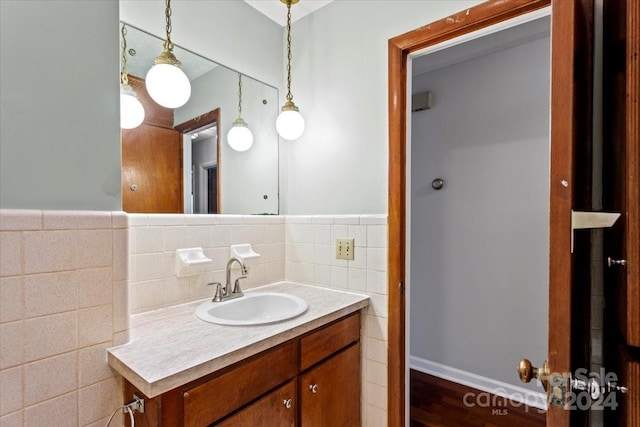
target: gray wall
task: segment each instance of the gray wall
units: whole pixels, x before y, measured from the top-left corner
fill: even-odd
[[[292,27],[293,48],[292,73],[292,91],[294,99],[306,121],[306,131],[298,141],[283,141],[286,165],[283,188],[284,212],[290,214],[350,214],[387,212],[388,168],[388,39],[410,31],[453,13],[481,3],[481,1],[394,0],[390,1],[368,0],[338,0],[295,22]]]
[[[283,66],[282,27],[265,16],[243,1],[235,0],[180,0],[172,2],[172,40],[175,44],[190,50],[234,70],[241,72],[278,88],[282,81]],[[120,16],[122,20],[164,39],[165,35],[164,0],[121,0],[120,5]],[[283,5],[283,13],[287,12]]]
[[[2,84],[2,129],[0,145],[0,208],[100,209],[115,210],[121,209],[118,98],[118,61],[119,57],[118,2],[112,1],[1,1]],[[294,23],[293,94],[307,122],[307,130],[299,142],[281,142],[281,213],[384,213],[387,209],[387,39],[475,4],[481,1],[401,1],[339,0]],[[284,98],[283,50],[284,38],[283,29],[242,1],[231,0],[205,1],[183,0],[173,2],[173,41],[238,71],[280,88],[279,106]],[[120,18],[161,37],[164,33],[163,0],[120,1]],[[58,43],[53,48],[49,41],[55,36]],[[65,96],[72,97],[69,102],[60,101]],[[44,81],[38,74],[46,69]]]
[[[523,356],[538,361],[545,360],[547,349],[549,115],[549,37],[414,77],[412,92],[433,91],[435,104],[432,110],[412,113],[411,177],[410,355],[448,366],[521,387],[514,368]],[[438,177],[445,180],[445,187],[439,191],[432,190],[431,181]]]
[[[0,207],[9,208],[121,210],[119,104],[119,66],[118,1],[4,1],[0,3],[0,48],[1,56],[0,93]]]
[[[2,68],[0,74],[0,208],[121,210],[119,102],[119,6],[123,20],[160,36],[164,36],[164,1],[129,1],[101,0],[67,1],[54,0],[12,1],[1,0],[0,5],[0,47]],[[275,86],[282,82],[282,28],[245,3],[238,1],[195,1],[184,0],[172,3],[174,42]]]

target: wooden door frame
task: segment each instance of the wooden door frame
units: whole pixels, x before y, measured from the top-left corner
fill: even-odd
[[[640,283],[640,265],[632,260],[640,259],[640,175],[640,70],[640,33],[637,29],[640,24],[640,1],[636,0],[621,1],[606,1],[604,7],[606,44],[610,47],[603,61],[605,65],[607,98],[605,102],[604,132],[606,144],[604,153],[606,161],[604,173],[606,190],[604,205],[605,210],[622,213],[622,217],[607,237],[608,250],[607,255],[628,260],[624,268],[608,269],[610,282],[606,285],[616,291],[619,304],[608,315],[617,318],[625,343],[640,348],[640,324],[630,320],[640,318],[640,286],[633,285]]]
[[[221,186],[220,182],[221,174],[221,147],[222,141],[221,137],[220,114],[220,107],[175,126],[174,129],[180,132],[182,135],[211,124],[216,123],[216,127],[217,139],[216,143],[217,185],[216,191],[217,205],[217,213],[221,213]]]
[[[608,370],[617,374],[619,383],[628,387],[628,394],[618,397],[619,408],[608,413],[607,425],[626,426],[640,425],[640,325],[640,223],[640,33],[640,0],[616,1],[604,1],[604,91],[606,95],[603,103],[604,167],[603,175],[604,179],[603,207],[605,211],[623,213],[621,217],[611,230],[605,232],[605,249],[603,258],[626,259],[626,266],[606,268],[605,279],[605,343],[604,364]]]
[[[406,194],[407,74],[407,60],[409,55],[425,48],[545,7],[552,6],[552,53],[551,88],[552,92],[550,201],[551,208],[549,284],[549,332],[549,364],[554,372],[571,372],[571,342],[565,334],[571,330],[571,299],[572,271],[570,250],[571,238],[571,212],[575,197],[573,177],[574,141],[579,132],[576,120],[566,119],[574,116],[573,108],[577,90],[576,85],[565,83],[574,81],[574,53],[580,41],[575,39],[573,31],[582,0],[491,0],[389,40],[388,48],[389,98],[388,112],[389,116],[388,271],[389,314],[388,323],[388,426],[405,426],[405,378],[406,346],[405,327],[406,305],[404,288],[406,273]],[[551,407],[547,415],[547,426],[568,426],[569,413],[561,408]]]

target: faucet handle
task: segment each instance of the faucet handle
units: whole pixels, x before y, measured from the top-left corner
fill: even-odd
[[[213,298],[212,301],[214,302],[218,302],[222,301],[223,297],[223,291],[222,284],[219,282],[211,282],[213,283],[208,283],[207,286],[211,286],[215,285],[216,287],[215,293]]]
[[[240,281],[241,279],[245,279],[248,277],[245,275],[241,275],[243,276],[239,276],[235,281],[235,282],[232,294],[239,294],[241,297],[243,294],[240,288]]]

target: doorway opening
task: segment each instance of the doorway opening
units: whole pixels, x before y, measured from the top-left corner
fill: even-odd
[[[407,143],[407,247],[407,347],[411,425],[426,425],[441,416],[463,425],[471,417],[479,423],[545,425],[546,396],[537,384],[521,384],[514,365],[526,354],[538,361],[547,358],[548,241],[549,237],[550,10],[546,8],[485,29],[482,34],[470,34],[410,55],[411,76],[407,78],[413,102],[407,128],[411,130]],[[457,393],[456,403],[448,405],[446,397]],[[440,391],[424,394],[425,385]]]
[[[214,214],[219,213],[217,207],[217,174],[218,156],[217,123],[213,123],[183,135],[184,151],[184,170],[189,172],[191,176],[185,176],[184,183],[185,205],[185,214]]]
[[[184,214],[215,214],[220,213],[220,173],[221,161],[219,115],[219,109],[217,109],[192,119],[175,127],[181,133],[183,146],[183,176]]]
[[[592,158],[591,153],[593,127],[593,3],[556,0],[524,0],[505,2],[496,0],[485,2],[389,40],[389,243],[388,247],[389,317],[388,381],[389,385],[389,425],[404,425],[408,414],[407,394],[408,362],[406,343],[408,332],[406,293],[410,286],[404,286],[409,274],[410,235],[406,229],[411,217],[407,209],[411,202],[406,183],[409,179],[411,147],[406,124],[411,123],[408,105],[411,63],[407,58],[419,51],[527,14],[552,5],[551,81],[550,108],[551,113],[550,140],[548,315],[548,359],[545,363],[551,373],[548,378],[544,370],[534,369],[529,360],[521,360],[518,374],[526,382],[533,378],[552,379],[551,383],[543,382],[552,398],[546,416],[547,426],[567,426],[575,421],[580,422],[588,411],[564,411],[567,396],[557,386],[576,368],[588,365],[586,331],[589,327],[589,306],[583,302],[588,301],[589,289],[584,286],[590,279],[590,233],[573,233],[572,220],[574,210],[588,210],[591,204]],[[526,335],[527,329],[519,332]]]

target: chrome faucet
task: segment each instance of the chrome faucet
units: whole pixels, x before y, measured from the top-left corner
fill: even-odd
[[[236,257],[232,257],[228,262],[226,268],[226,282],[224,290],[224,299],[228,299],[243,296],[240,287],[240,280],[247,277],[247,269],[245,265],[242,260]],[[233,290],[231,287],[231,268],[234,263],[239,263],[241,270],[241,275],[235,280]]]

